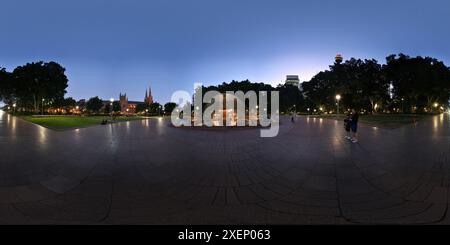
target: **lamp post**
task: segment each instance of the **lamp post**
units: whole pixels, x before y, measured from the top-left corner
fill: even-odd
[[[15,110],[17,105],[15,102],[13,105],[13,114],[15,114]]]
[[[41,105],[42,109],[41,107],[42,111],[42,115],[44,115],[44,103],[45,99],[43,97],[42,100],[42,107]]]
[[[110,115],[111,113],[110,117],[111,115],[111,120],[113,120],[113,106],[114,98],[110,98]]]
[[[339,113],[339,103],[341,99],[341,95],[339,94],[338,94],[335,96],[337,108],[337,116]]]
[[[404,113],[404,98],[401,98],[402,108],[402,113]]]
[[[433,105],[433,106],[435,109],[436,111],[439,105],[436,101]]]

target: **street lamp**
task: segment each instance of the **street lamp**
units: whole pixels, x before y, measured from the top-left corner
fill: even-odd
[[[401,98],[402,104],[402,113],[404,113],[404,98]]]
[[[339,102],[341,99],[341,95],[339,94],[338,93],[335,97],[335,98],[337,102],[336,101],[337,109],[337,114],[339,114]]]
[[[42,116],[44,113],[44,103],[45,99],[43,97],[42,99]]]
[[[435,109],[436,111],[439,105],[438,103],[434,103],[433,106]]]
[[[13,115],[15,112],[16,106],[17,106],[15,102],[13,105]]]
[[[111,119],[113,119],[113,106],[114,98],[110,98],[110,105]]]

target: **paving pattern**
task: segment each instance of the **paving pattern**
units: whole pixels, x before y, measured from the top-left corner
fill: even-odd
[[[279,136],[274,138],[259,138],[259,129],[211,129],[173,128],[167,119],[152,119],[57,132],[21,120],[0,111],[0,224],[330,224],[381,224],[449,224],[448,205],[449,188],[450,118],[445,114],[426,119],[419,123],[392,130],[361,125],[359,144],[353,144],[344,139],[342,122],[301,117],[294,123],[283,117]]]

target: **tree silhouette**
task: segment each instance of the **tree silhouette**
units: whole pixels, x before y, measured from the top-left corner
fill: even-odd
[[[86,109],[91,112],[96,113],[98,113],[101,109],[103,106],[103,101],[97,96],[90,98],[86,103]]]

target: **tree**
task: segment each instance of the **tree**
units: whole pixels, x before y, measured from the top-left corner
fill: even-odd
[[[255,92],[257,96],[257,100],[259,101],[259,92],[261,91],[265,91],[269,93],[269,96],[267,96],[267,101],[268,105],[270,105],[271,101],[270,92],[276,90],[276,89],[271,86],[272,85],[261,83],[253,83],[248,80],[241,81],[237,81],[233,80],[229,83],[225,83],[225,82],[220,85],[216,86],[203,87],[201,88],[203,93],[204,94],[208,92],[209,91],[216,91],[224,95],[227,91],[231,91],[235,92],[240,91],[246,93],[249,91],[253,91]],[[225,103],[226,99],[224,96],[224,107],[226,102]],[[203,110],[206,109],[206,106],[203,106]],[[270,113],[270,106],[267,111]]]
[[[34,63],[27,63],[26,65],[15,68],[13,72],[14,84],[14,95],[21,104],[23,106],[27,108],[32,108],[35,112],[39,111],[39,107],[42,106],[44,101],[49,102],[60,100],[64,97],[68,84],[68,80],[65,74],[65,68],[54,62],[45,63],[41,61]]]
[[[82,111],[86,109],[86,103],[85,99],[83,99],[79,100],[76,104],[76,106],[78,106],[80,111]]]
[[[290,85],[281,85],[277,87],[277,89],[280,93],[279,102],[280,107],[280,111],[286,112],[299,111],[306,109],[305,106],[306,104],[302,93],[299,89],[298,87]]]
[[[375,111],[376,105],[380,106],[386,102],[389,97],[388,93],[389,83],[383,75],[382,67],[375,59],[367,60],[369,59],[363,60],[353,58],[343,64],[343,68],[345,72],[345,80],[341,83],[337,93],[342,91],[344,104],[350,107],[363,109],[371,112]]]
[[[407,109],[412,111],[414,107],[422,108],[426,107],[431,108],[434,103],[447,104],[450,98],[450,70],[443,62],[433,58],[427,57],[424,58],[420,56],[413,58],[403,54],[391,55],[386,58],[387,63],[383,68],[386,78],[393,84],[393,96],[395,100],[399,101],[403,99]]]
[[[76,100],[71,97],[66,98],[64,100],[64,105],[62,105],[66,108],[67,108],[71,109],[75,107],[77,103]]]
[[[305,95],[309,105],[316,108],[322,107],[327,108],[333,108],[334,104],[334,97],[338,90],[339,82],[336,78],[332,71],[326,70],[328,71],[323,71],[314,76],[310,81],[302,83],[302,89]],[[313,110],[313,108],[310,109]]]
[[[322,107],[327,110],[336,108],[336,100],[335,98],[337,94],[341,95],[343,99],[340,103],[342,106],[367,110],[370,112],[374,110],[376,104],[380,105],[388,99],[388,82],[383,75],[382,68],[380,64],[375,60],[364,60],[351,58],[343,63],[336,63],[330,67],[327,71],[320,72],[309,81],[301,84],[308,101],[312,102],[317,107]]]
[[[169,114],[169,116],[172,112],[177,106],[177,104],[172,102],[169,102],[164,105],[164,110],[165,114]]]
[[[107,103],[105,103],[103,107],[103,113],[107,114],[110,113],[111,113],[111,106],[109,102]]]
[[[0,101],[2,101],[8,104],[9,104],[14,100],[13,95],[14,94],[12,80],[13,82],[11,73],[7,72],[5,68],[0,68]]]
[[[159,102],[155,102],[151,104],[150,104],[149,108],[148,106],[149,112],[152,115],[161,115],[162,113],[162,108],[161,104],[157,103]]]
[[[118,101],[114,101],[113,104],[113,111],[115,112],[119,112],[121,111],[120,102]]]
[[[52,106],[54,108],[63,108],[67,110],[73,109],[76,106],[77,102],[71,97],[67,97],[69,98],[60,98],[56,100],[53,101]]]
[[[98,113],[101,109],[103,107],[103,103],[101,99],[97,96],[89,99],[86,103],[86,109],[91,112],[96,113]]]
[[[136,113],[144,112],[144,111],[149,109],[149,106],[148,105],[144,103],[145,104],[137,104],[136,109],[135,108]]]

